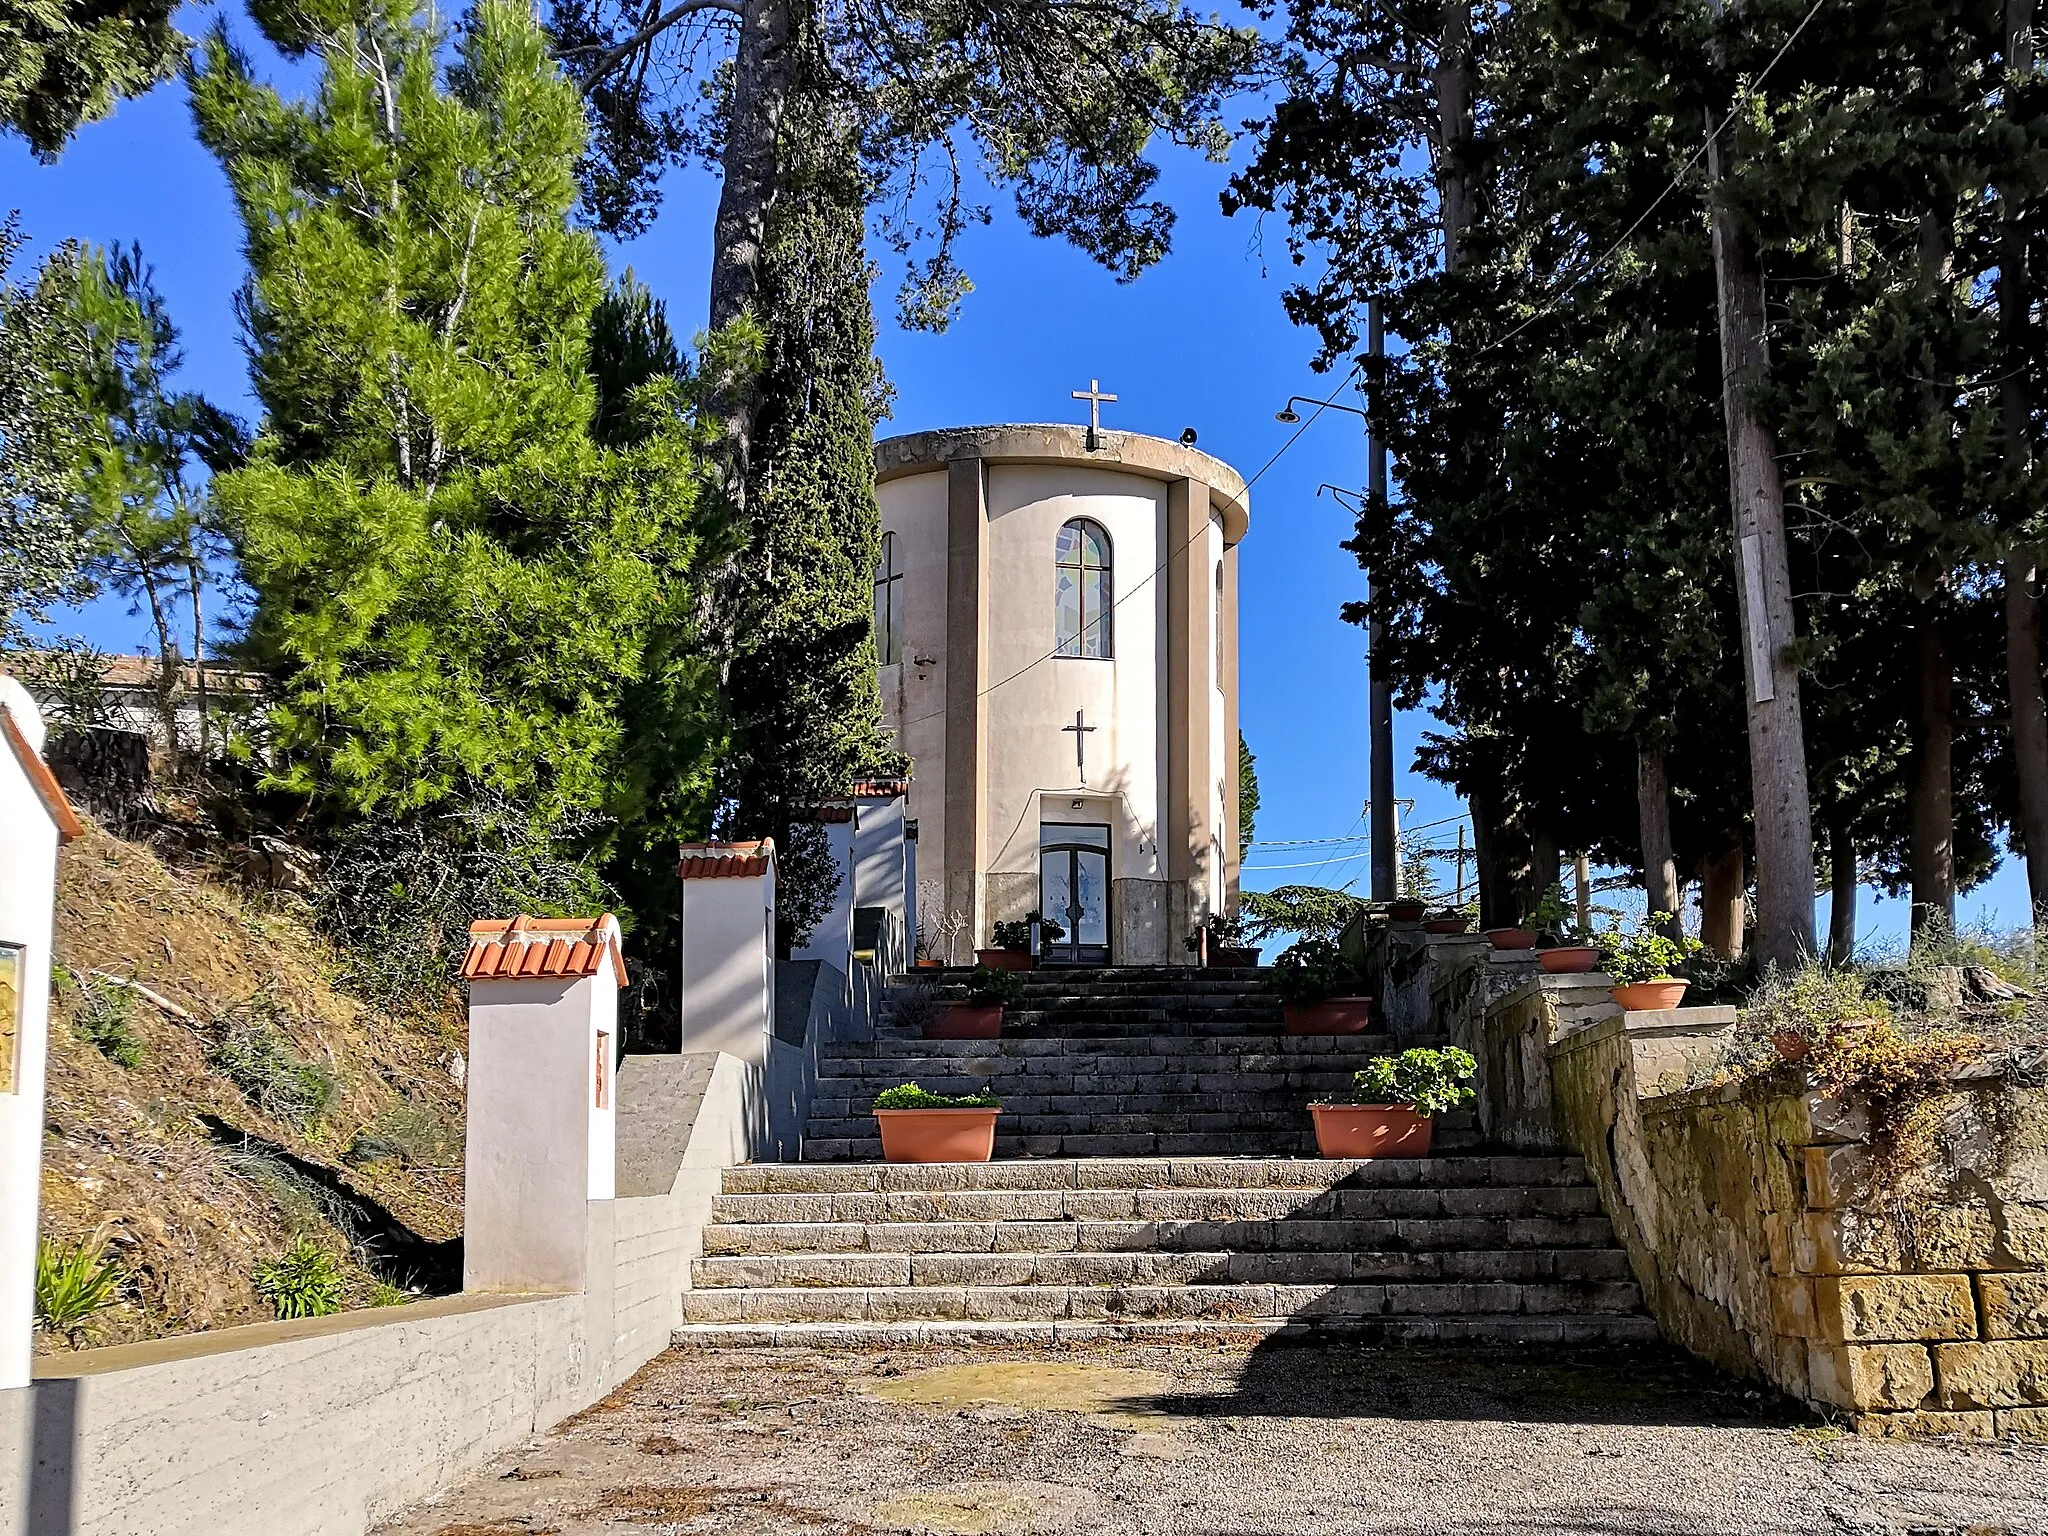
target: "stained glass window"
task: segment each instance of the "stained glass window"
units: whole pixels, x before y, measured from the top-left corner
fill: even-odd
[[[1109,539],[1099,525],[1085,519],[1074,519],[1061,527],[1056,548],[1056,587],[1055,594],[1056,652],[1058,656],[1108,659],[1111,655],[1112,572]]]
[[[902,642],[901,584],[902,572],[898,564],[896,536],[893,531],[882,534],[880,556],[874,568],[875,607],[874,631],[878,660],[882,666],[899,662]]]

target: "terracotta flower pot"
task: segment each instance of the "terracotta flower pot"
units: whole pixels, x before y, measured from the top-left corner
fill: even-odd
[[[1484,935],[1495,950],[1526,950],[1535,947],[1536,935],[1533,930],[1522,927],[1498,927],[1484,930]]]
[[[974,952],[978,963],[997,970],[1027,971],[1034,968],[1034,957],[1026,950],[978,949]]]
[[[1428,919],[1423,924],[1424,933],[1439,935],[1458,935],[1467,933],[1470,928],[1470,919],[1463,916],[1450,916]]]
[[[926,958],[920,958],[915,961],[915,968],[920,969],[944,969],[942,960]]]
[[[1003,1015],[1003,1005],[954,1002],[944,1006],[924,1027],[923,1038],[937,1040],[991,1040],[1000,1038]]]
[[[1372,1001],[1368,996],[1331,997],[1315,1003],[1282,1005],[1287,1034],[1299,1036],[1324,1035],[1350,1035],[1368,1032],[1372,1026]]]
[[[1397,899],[1388,905],[1388,915],[1391,920],[1404,922],[1421,920],[1426,910],[1426,904],[1420,901],[1405,899]]]
[[[1219,946],[1209,949],[1207,964],[1213,968],[1257,967],[1261,952],[1260,948]]]
[[[1687,980],[1672,978],[1663,978],[1638,983],[1614,986],[1610,990],[1615,1001],[1626,1011],[1655,1011],[1677,1008],[1690,984]]]
[[[1805,1060],[1810,1053],[1811,1043],[1805,1034],[1795,1029],[1774,1030],[1769,1037],[1779,1059],[1789,1063],[1797,1063]]]
[[[1560,974],[1582,974],[1592,972],[1599,953],[1593,946],[1562,946],[1539,950],[1538,959],[1545,972]]]
[[[893,1163],[989,1162],[992,1156],[996,1121],[1000,1108],[979,1108],[872,1110],[878,1122],[885,1161]]]
[[[1403,1105],[1377,1104],[1345,1105],[1311,1104],[1319,1153],[1328,1158],[1426,1157],[1432,1138],[1432,1118]]]

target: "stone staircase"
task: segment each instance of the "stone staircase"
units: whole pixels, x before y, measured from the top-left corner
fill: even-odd
[[[754,1165],[727,1170],[685,1302],[677,1343],[699,1346],[1205,1334],[1320,1334],[1403,1340],[1579,1343],[1641,1341],[1656,1334],[1582,1165],[1572,1157],[1470,1156],[1352,1162],[1276,1158],[1076,1159],[919,1166]]]
[[[1346,1086],[1371,1056],[1396,1048],[1388,1036],[1294,1037],[1286,1034],[1280,1005],[1258,970],[1162,968],[1027,972],[1024,1000],[1006,1013],[1002,1040],[928,1041],[885,1022],[875,1040],[829,1046],[816,1087],[803,1154],[805,1161],[877,1161],[882,1155],[871,1102],[882,1089],[910,1081],[936,1093],[963,1094],[991,1088],[1002,1101],[995,1157],[1175,1157],[1256,1154],[1314,1155],[1308,1101]],[[1452,1149],[1473,1139],[1470,1115],[1443,1116],[1437,1127],[1438,1146]],[[938,996],[965,995],[957,973],[942,973]]]
[[[1373,1054],[1398,1048],[1387,1036],[1290,1037],[1262,973],[1187,969],[1033,972],[998,1041],[929,1041],[890,1018],[871,1041],[832,1044],[820,1066],[801,1163],[728,1168],[690,1278],[677,1343],[692,1346],[1195,1335],[1330,1334],[1411,1341],[1626,1342],[1656,1337],[1627,1263],[1577,1158],[1479,1154],[1471,1115],[1440,1116],[1434,1157],[1345,1162],[1317,1159],[1307,1102],[1347,1084]],[[871,1103],[879,1090],[908,1080],[949,1095],[992,1088],[1004,1103],[992,1164],[883,1165]],[[939,979],[942,997],[962,984],[955,972]]]

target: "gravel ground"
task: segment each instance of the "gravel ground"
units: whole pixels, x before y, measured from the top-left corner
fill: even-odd
[[[1149,1536],[1287,1536],[1358,1531],[1404,1536],[1511,1533],[1799,1533],[1978,1536],[2048,1533],[2048,1447],[1857,1440],[1663,1348],[1617,1351],[1286,1345],[1209,1347],[1185,1343],[1001,1349],[775,1350],[665,1354],[600,1406],[491,1465],[464,1486],[382,1528],[390,1536],[619,1536],[635,1532],[834,1536],[911,1532],[990,1536],[1093,1531]]]

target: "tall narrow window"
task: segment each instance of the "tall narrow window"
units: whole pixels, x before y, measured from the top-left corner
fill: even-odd
[[[1109,658],[1111,654],[1112,571],[1109,538],[1099,524],[1075,518],[1060,529],[1056,551],[1056,654],[1064,657]]]
[[[881,665],[895,664],[901,659],[902,631],[901,590],[902,572],[898,563],[897,538],[895,532],[884,532],[881,539],[880,557],[874,567],[874,631],[878,660]]]

